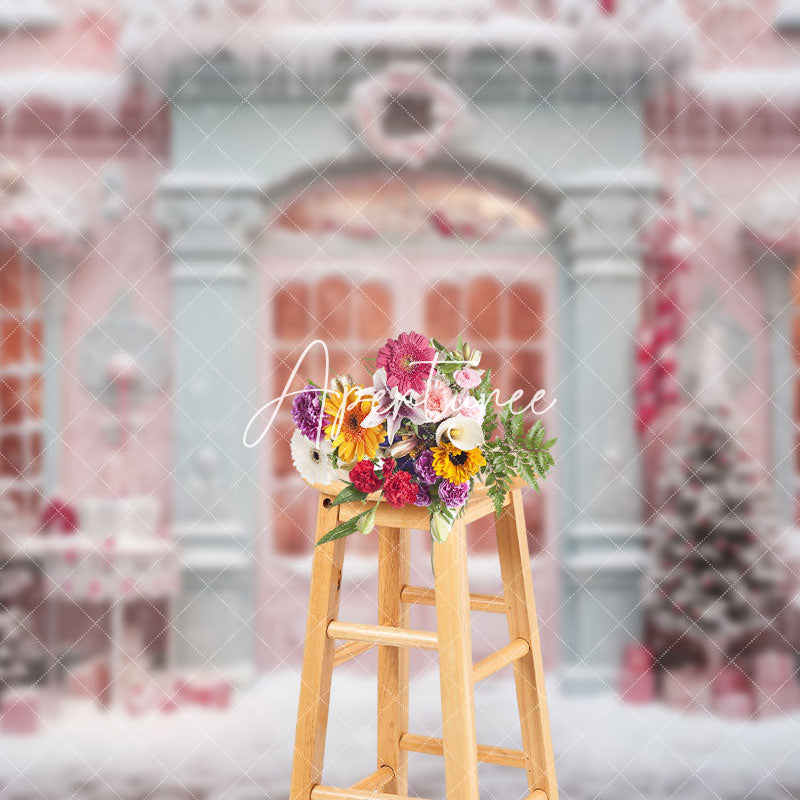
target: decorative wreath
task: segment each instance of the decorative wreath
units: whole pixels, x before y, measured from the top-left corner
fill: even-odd
[[[420,165],[427,160],[449,140],[457,129],[465,104],[463,98],[449,85],[426,74],[418,64],[395,64],[386,69],[383,73],[362,83],[354,89],[351,99],[351,113],[362,141],[374,154],[389,161]],[[401,134],[387,131],[385,125],[385,112],[392,102],[405,95],[426,98],[429,102],[429,124],[424,128]]]

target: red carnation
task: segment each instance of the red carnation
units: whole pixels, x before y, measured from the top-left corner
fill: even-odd
[[[382,469],[382,473],[384,478],[388,478],[394,471],[396,466],[396,461],[392,458],[387,458],[383,460]]]
[[[349,478],[358,490],[368,493],[376,491],[381,488],[381,481],[374,471],[374,466],[371,461],[364,459],[357,463],[349,472]]]
[[[408,504],[412,504],[417,496],[417,486],[413,483],[410,473],[403,471],[399,471],[392,474],[386,481],[384,487],[384,496],[388,503],[395,508],[398,509]]]

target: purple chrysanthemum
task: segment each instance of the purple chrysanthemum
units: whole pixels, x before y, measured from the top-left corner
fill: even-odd
[[[420,507],[427,507],[431,505],[431,499],[428,488],[426,486],[418,485],[417,490],[417,496],[413,504]]]
[[[468,482],[460,483],[452,483],[447,480],[442,480],[438,489],[439,496],[448,508],[458,508],[464,505],[467,500],[471,486]]]
[[[426,484],[431,485],[437,481],[438,477],[433,469],[433,454],[431,450],[425,450],[415,459],[414,469],[420,481]]]
[[[297,428],[310,440],[315,441],[320,429],[320,417],[322,417],[322,430],[330,421],[329,416],[322,411],[321,396],[322,391],[308,384],[300,393],[295,395],[292,406],[292,418]]]

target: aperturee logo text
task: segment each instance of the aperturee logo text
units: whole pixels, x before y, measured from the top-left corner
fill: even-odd
[[[480,369],[481,354],[460,339],[454,349],[410,331],[386,342],[374,360],[371,386],[358,385],[349,375],[330,379],[328,346],[320,339],[309,344],[300,356],[280,396],[261,407],[249,421],[242,440],[246,447],[257,447],[269,431],[285,399],[292,395],[292,418],[296,427],[291,440],[292,459],[300,475],[310,484],[324,486],[345,481],[333,503],[362,502],[365,510],[321,537],[318,545],[355,532],[368,533],[373,529],[377,503],[382,500],[397,508],[412,505],[429,508],[431,534],[434,541],[445,541],[456,519],[463,513],[476,484],[483,483],[499,514],[514,479],[519,477],[536,488],[554,463],[550,450],[556,439],[547,439],[541,420],[526,427],[522,415],[527,411],[540,416],[555,406],[555,399],[542,408],[546,391],[540,388],[523,408],[513,407],[525,394],[518,389],[504,402],[491,384],[491,370]],[[309,351],[321,346],[325,359],[325,377],[320,384],[310,382],[302,391],[288,391]],[[256,436],[253,430],[271,409],[271,414]]]

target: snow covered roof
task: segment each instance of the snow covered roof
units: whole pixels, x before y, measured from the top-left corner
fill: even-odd
[[[490,46],[514,50],[535,46],[556,50],[562,49],[573,40],[573,30],[568,26],[558,23],[548,23],[538,18],[503,15],[489,17],[484,20],[430,19],[423,17],[406,17],[390,21],[376,19],[344,20],[328,25],[291,24],[277,28],[270,37],[270,42],[280,52],[290,53],[297,48],[323,48],[331,50],[343,48],[354,51],[361,51],[374,47],[386,46],[420,48],[444,47],[465,50]]]
[[[744,231],[763,246],[779,252],[789,252],[796,253],[800,248],[800,187],[789,188],[777,187],[760,194],[745,207],[742,217]]]
[[[0,106],[8,108],[26,100],[42,100],[61,106],[72,108],[80,108],[99,105],[108,108],[116,108],[122,98],[130,90],[130,79],[126,74],[85,70],[70,71],[60,70],[20,70],[0,72]]]
[[[55,26],[59,21],[59,15],[49,0],[0,0],[0,30],[6,31],[23,30],[38,30]]]
[[[86,240],[81,220],[68,200],[60,199],[45,187],[27,181],[13,165],[7,163],[0,166],[0,237],[10,239],[19,248],[41,245],[70,250],[80,247]]]
[[[425,0],[425,2],[416,4],[415,13],[420,13],[427,16],[445,16],[449,15],[478,16],[491,12],[495,0]],[[352,10],[355,14],[368,15],[373,15],[379,18],[383,18],[401,15],[407,12],[409,5],[408,0],[352,0]]]
[[[657,61],[672,71],[687,60],[691,28],[676,0],[623,0],[618,13],[608,14],[599,9],[599,3],[567,0],[556,15],[547,18],[529,13],[460,11],[459,3],[448,0],[449,13],[432,14],[427,2],[405,13],[356,13],[369,0],[354,0],[348,14],[333,15],[322,21],[309,21],[309,17],[275,10],[278,4],[224,0],[166,0],[159,4],[131,0],[120,36],[120,47],[129,62],[152,74],[184,58],[226,51],[246,59],[283,59],[292,66],[313,68],[343,49],[356,55],[377,48],[406,50],[418,54],[419,49],[440,48],[455,53],[486,49],[513,55],[521,51],[550,53],[561,62],[593,62],[642,68]]]
[[[757,68],[753,69],[731,68],[713,71],[699,70],[688,73],[685,84],[686,88],[705,101],[738,106],[749,105],[776,105],[800,102],[800,65],[797,66],[771,69]]]

